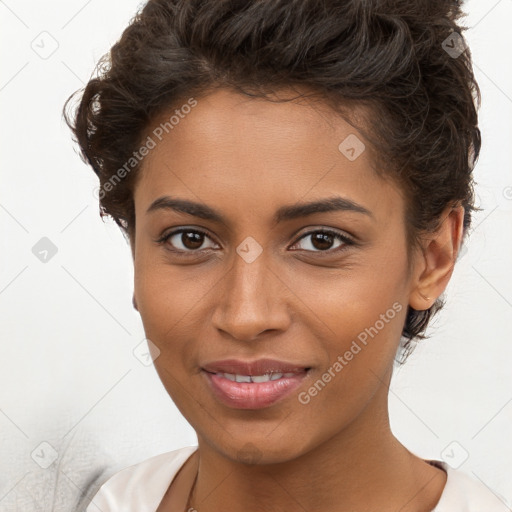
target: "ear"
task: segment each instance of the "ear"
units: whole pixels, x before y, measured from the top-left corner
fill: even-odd
[[[137,309],[135,310],[139,311],[135,296],[135,293],[133,293],[132,302],[134,309]]]
[[[430,308],[438,297],[443,293],[451,277],[460,247],[462,241],[463,231],[464,207],[459,204],[452,206],[445,209],[441,217],[441,223],[435,232],[428,235],[423,246],[423,261],[418,267],[417,276],[414,282],[409,301],[410,306],[416,310],[425,310]]]

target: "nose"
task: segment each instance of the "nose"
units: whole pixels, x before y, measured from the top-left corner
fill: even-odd
[[[266,331],[285,331],[290,324],[289,302],[286,298],[294,295],[272,267],[264,251],[258,258],[249,263],[235,253],[234,262],[227,274],[223,279],[223,284],[219,289],[214,313],[212,319],[214,327],[241,341],[251,341],[257,339]]]

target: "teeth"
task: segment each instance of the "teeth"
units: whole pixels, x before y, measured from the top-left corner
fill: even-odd
[[[266,375],[255,376],[251,376],[252,383],[253,382],[258,383],[270,381],[271,379],[271,375],[269,374],[264,374]],[[280,374],[273,374],[276,375],[282,375]]]
[[[283,377],[287,378],[295,376],[295,373],[291,372],[287,373],[271,373],[262,375],[254,376],[243,375],[226,373],[219,372],[218,374],[234,382],[243,383],[247,383],[251,382],[255,383],[259,383],[277,380]]]

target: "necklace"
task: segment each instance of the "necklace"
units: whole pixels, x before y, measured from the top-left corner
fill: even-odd
[[[191,505],[191,499],[193,492],[194,491],[198,475],[198,471],[197,471],[192,485],[188,496],[186,507],[186,512],[197,512],[195,508]]]

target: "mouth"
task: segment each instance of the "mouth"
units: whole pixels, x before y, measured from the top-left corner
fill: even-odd
[[[259,409],[268,407],[287,397],[300,386],[309,375],[311,367],[304,366],[266,359],[262,359],[251,363],[231,360],[209,364],[202,367],[202,373],[207,380],[209,389],[215,398],[223,404],[231,408],[242,409]]]
[[[296,363],[266,358],[262,358],[254,361],[247,361],[232,359],[225,360],[208,363],[202,366],[202,369],[210,373],[221,373],[229,375],[234,375],[250,377],[257,376],[263,376],[267,374],[299,374],[312,368],[308,366]]]
[[[236,374],[221,372],[206,372],[212,375],[216,375],[237,383],[260,383],[274,381],[282,379],[292,378],[297,376],[310,370],[310,368],[306,368],[299,372],[285,372],[287,373],[279,372],[273,372],[265,373],[261,375],[252,375]]]

